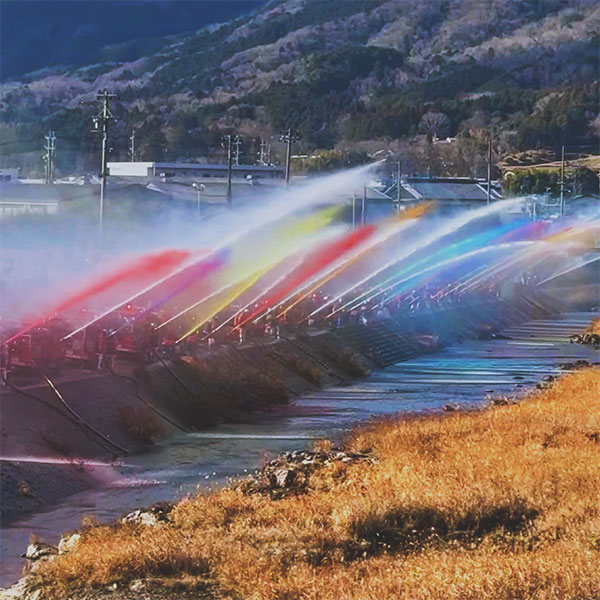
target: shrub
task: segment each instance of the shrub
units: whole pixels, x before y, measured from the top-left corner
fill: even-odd
[[[134,438],[144,443],[153,443],[161,438],[164,433],[164,427],[152,413],[145,407],[138,407],[124,406],[119,408],[119,419],[125,430]]]

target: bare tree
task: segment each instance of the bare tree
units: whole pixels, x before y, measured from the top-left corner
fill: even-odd
[[[427,112],[422,116],[420,123],[420,127],[423,132],[430,135],[434,141],[438,139],[442,139],[448,137],[450,130],[450,122],[448,118],[444,113],[438,112]]]

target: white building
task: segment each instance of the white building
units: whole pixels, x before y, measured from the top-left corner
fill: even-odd
[[[6,182],[15,181],[19,180],[19,168],[0,168],[0,181]]]
[[[227,164],[197,163],[130,162],[107,162],[109,176],[119,177],[174,178],[227,178]],[[281,167],[273,166],[245,165],[232,165],[232,178],[255,179],[283,179],[284,171]]]

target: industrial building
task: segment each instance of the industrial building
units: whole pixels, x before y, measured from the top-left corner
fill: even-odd
[[[159,178],[163,179],[170,178],[186,179],[211,178],[227,178],[228,164],[210,163],[184,163],[150,162],[107,162],[108,176],[117,177],[132,177]],[[232,178],[241,179],[281,179],[284,175],[284,169],[276,166],[248,165],[232,165]]]

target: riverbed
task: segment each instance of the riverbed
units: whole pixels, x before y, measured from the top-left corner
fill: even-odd
[[[48,543],[57,543],[61,533],[78,528],[84,515],[93,515],[102,522],[109,522],[129,511],[162,500],[175,500],[200,490],[222,485],[230,478],[242,476],[282,451],[308,447],[321,438],[338,439],[355,424],[373,417],[403,412],[437,412],[448,402],[466,408],[477,408],[496,396],[520,396],[549,374],[559,374],[561,364],[581,359],[596,362],[599,354],[592,347],[569,343],[568,336],[584,329],[595,315],[590,313],[568,313],[554,320],[536,321],[506,330],[502,334],[508,338],[485,341],[469,341],[446,348],[441,352],[402,362],[372,374],[371,378],[349,385],[332,387],[302,396],[283,412],[257,415],[250,423],[222,425],[203,432],[184,434],[157,444],[144,453],[128,457],[124,464],[112,470],[112,483],[100,490],[91,490],[71,496],[53,508],[21,518],[0,531],[0,587],[10,585],[20,577],[23,562],[19,556],[24,550],[31,534]]]

